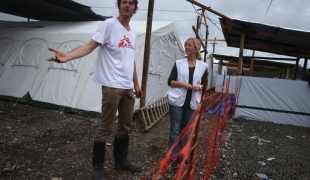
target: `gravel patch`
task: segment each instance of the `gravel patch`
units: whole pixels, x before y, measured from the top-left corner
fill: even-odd
[[[93,137],[100,121],[100,117],[89,117],[72,114],[62,114],[61,110],[49,109],[10,102],[0,100],[0,180],[13,180],[25,179],[34,180],[87,180],[92,179],[92,171],[91,160]],[[226,129],[228,136],[218,165],[210,180],[225,180],[236,179],[240,180],[259,179],[265,175],[268,179],[279,180],[310,180],[310,128],[241,119],[234,119],[228,122]],[[130,140],[129,160],[144,167],[140,174],[114,170],[113,149],[113,136],[109,139],[106,157],[105,170],[111,179],[128,180],[134,180],[143,179],[145,173],[157,162],[163,157],[166,151],[169,131],[169,115],[167,115],[147,132],[143,131],[142,125],[135,120],[133,124],[133,129]]]

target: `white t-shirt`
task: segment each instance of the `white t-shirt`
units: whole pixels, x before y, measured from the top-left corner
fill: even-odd
[[[133,83],[134,61],[136,46],[136,33],[132,27],[129,32],[121,25],[117,18],[111,18],[102,22],[92,38],[95,41],[101,44],[98,50],[97,61],[96,69],[95,69],[93,81],[98,84],[108,87],[126,89],[133,89]]]

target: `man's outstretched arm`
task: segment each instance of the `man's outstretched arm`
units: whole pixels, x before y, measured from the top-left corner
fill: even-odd
[[[91,39],[91,40],[86,43],[75,48],[72,51],[68,52],[62,52],[57,49],[53,48],[47,48],[51,51],[55,53],[54,56],[49,57],[47,60],[50,61],[54,61],[60,63],[65,63],[71,60],[73,60],[87,55],[91,53],[94,49],[100,45],[101,44],[97,42]]]

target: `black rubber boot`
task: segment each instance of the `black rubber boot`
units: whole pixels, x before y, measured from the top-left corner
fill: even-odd
[[[127,157],[128,153],[129,141],[129,137],[125,138],[119,138],[115,137],[114,144],[114,150],[115,166],[115,170],[123,170],[133,172],[139,172],[141,171],[141,167],[136,166],[128,162]]]
[[[105,158],[105,142],[94,142],[93,151],[92,161],[93,165],[93,179],[96,180],[108,180],[106,177],[105,179],[103,167]]]

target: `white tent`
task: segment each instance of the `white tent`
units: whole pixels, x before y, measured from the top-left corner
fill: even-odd
[[[45,60],[53,54],[46,48],[53,47],[65,51],[69,51],[79,45],[85,43],[90,40],[93,34],[100,24],[100,20],[91,22],[0,22],[0,96],[3,98],[11,98],[19,100],[26,95],[30,96],[34,102],[41,102],[45,104],[54,105],[93,112],[101,112],[101,87],[92,82],[92,76],[96,62],[97,50],[86,56],[80,59],[63,64],[59,64],[54,62],[49,62]],[[175,60],[184,57],[184,50],[173,22],[152,22],[151,50],[146,97],[146,104],[154,102],[165,96],[168,89],[167,80]],[[132,21],[130,26],[134,27],[137,33],[137,49],[136,60],[138,77],[141,85],[143,66],[143,61],[145,40],[146,22],[142,21]],[[139,107],[139,100],[137,100],[135,106],[136,111]]]
[[[265,78],[241,76],[236,76],[224,77],[230,80],[229,91],[226,86],[222,87],[224,76],[218,75],[216,81],[216,91],[221,92],[221,91],[236,95],[238,99],[236,99],[236,106],[235,117],[244,117],[248,119],[264,121],[269,121],[282,124],[289,124],[299,126],[310,127],[310,87],[306,81],[290,80],[269,78]]]

